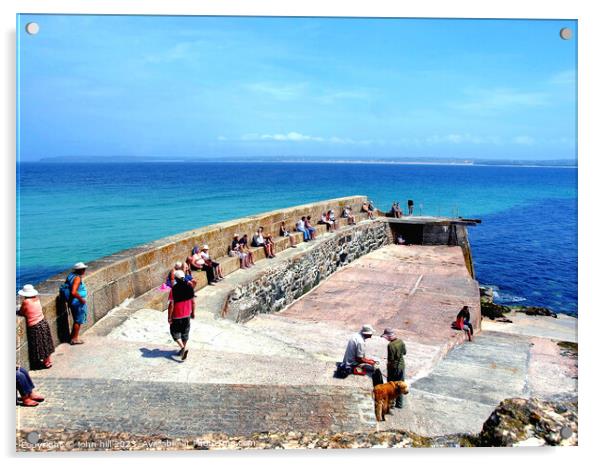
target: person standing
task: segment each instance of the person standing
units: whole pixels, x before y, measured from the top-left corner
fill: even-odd
[[[386,328],[381,336],[382,337],[389,341],[387,349],[387,379],[389,382],[405,380],[404,375],[405,367],[404,356],[406,353],[406,348],[404,342],[396,336],[394,330],[390,328]],[[400,394],[395,402],[395,408],[401,409],[403,406],[403,395]]]
[[[73,270],[68,276],[66,281],[69,285],[69,294],[68,305],[72,314],[74,322],[70,340],[70,345],[79,345],[85,342],[79,338],[81,328],[87,321],[88,310],[87,301],[87,289],[83,279],[86,272],[87,266],[84,262],[78,262],[73,266]]]
[[[410,199],[410,200],[407,201],[408,209],[408,215],[413,215],[413,213],[414,201]]]
[[[195,318],[195,312],[194,289],[187,284],[185,280],[185,273],[181,270],[175,271],[175,278],[176,282],[170,292],[168,310],[168,322],[170,326],[170,333],[173,339],[179,346],[180,350],[178,354],[183,362],[189,354],[186,345],[189,338],[190,328],[190,320]]]
[[[26,318],[28,346],[30,359],[34,365],[47,368],[52,367],[52,363],[51,356],[55,349],[49,325],[44,316],[43,311],[38,292],[31,284],[27,284],[17,293],[24,298],[20,308],[20,314]]]

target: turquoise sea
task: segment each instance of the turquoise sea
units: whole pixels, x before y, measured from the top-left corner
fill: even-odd
[[[482,219],[483,223],[470,230],[477,275],[480,283],[495,285],[499,302],[542,305],[560,312],[577,314],[577,169],[567,168],[449,165],[346,164],[340,163],[271,163],[197,162],[77,164],[37,163],[17,164],[17,288],[26,283],[35,283],[68,268],[76,261],[88,261],[143,243],[197,227],[247,215],[319,200],[358,194],[368,195],[380,209],[387,210],[395,199],[404,205],[409,197],[415,201],[415,214],[452,215]]]

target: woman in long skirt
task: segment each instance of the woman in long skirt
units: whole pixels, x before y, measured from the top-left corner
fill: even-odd
[[[52,364],[51,356],[55,349],[52,339],[50,328],[48,323],[44,317],[41,303],[38,296],[38,292],[32,285],[27,284],[17,293],[24,298],[20,308],[20,314],[24,316],[26,320],[29,355],[32,365],[37,365],[41,367],[50,368]]]

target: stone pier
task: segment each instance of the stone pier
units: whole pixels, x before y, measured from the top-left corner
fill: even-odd
[[[247,436],[259,432],[372,432],[385,429],[404,429],[426,436],[479,431],[491,411],[505,398],[518,396],[568,400],[576,397],[576,355],[563,341],[576,341],[576,319],[518,316],[511,326],[481,320],[478,283],[473,279],[462,245],[393,245],[387,223],[376,220],[362,220],[357,226],[346,226],[335,232],[322,231],[317,240],[278,250],[277,258],[260,260],[251,270],[233,270],[220,284],[197,289],[197,314],[192,323],[189,359],[180,361],[168,329],[165,299],[156,289],[149,300],[127,299],[109,312],[84,334],[84,346],[58,345],[52,370],[31,372],[35,382],[48,399],[35,409],[17,407],[17,429],[22,432],[39,431],[42,442],[45,430],[73,433],[89,431],[119,435],[176,436],[191,438],[210,433]],[[411,389],[402,411],[397,410],[383,423],[375,422],[371,379],[360,376],[334,379],[335,363],[341,360],[349,337],[365,323],[372,324],[379,334],[386,327],[394,327],[407,346],[406,377]],[[469,305],[476,332],[475,343],[468,343],[463,332],[452,329],[451,324],[462,305]],[[386,341],[377,335],[367,341],[367,353],[386,367]],[[143,302],[160,303],[154,307],[140,307]],[[546,381],[546,376],[555,378],[554,389]]]

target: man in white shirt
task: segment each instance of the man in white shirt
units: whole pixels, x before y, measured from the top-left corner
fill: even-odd
[[[371,338],[374,333],[373,327],[369,324],[365,324],[360,331],[352,336],[348,342],[343,360],[343,364],[347,370],[351,370],[355,375],[363,375],[374,370],[374,366],[376,362],[372,359],[366,357],[365,348],[365,340]]]
[[[305,225],[305,217],[303,217],[297,222],[296,226],[296,230],[303,233],[304,241],[308,241],[309,239],[309,232],[306,230]]]

